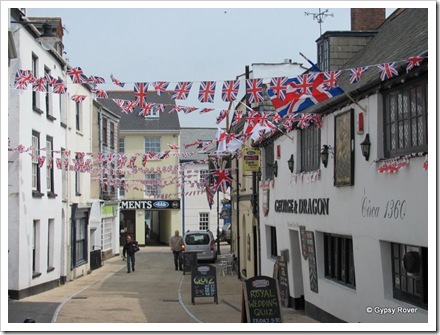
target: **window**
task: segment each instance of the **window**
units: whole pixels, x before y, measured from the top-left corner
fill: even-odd
[[[115,126],[113,122],[110,122],[110,147],[113,148],[115,147]]]
[[[352,288],[356,288],[355,277],[355,271],[353,255],[353,245],[351,237],[333,235],[331,234],[324,234],[324,255],[325,277],[341,284]]]
[[[77,131],[81,131],[82,129],[81,124],[82,120],[81,115],[81,110],[82,106],[80,102],[76,102],[75,105],[75,111],[76,111],[75,115],[76,129]]]
[[[318,170],[320,166],[320,130],[317,126],[312,126],[306,129],[302,129],[300,133],[301,135],[301,171],[306,172]]]
[[[386,93],[384,97],[384,101],[385,105],[384,109],[385,145],[385,155],[387,158],[419,152],[428,151],[427,122],[427,78],[412,83]]]
[[[208,174],[209,176],[209,170],[205,169],[199,171],[199,182],[203,184],[201,187],[204,187],[205,182],[205,178],[206,178]]]
[[[32,186],[33,196],[40,196],[40,198],[43,194],[41,193],[40,176],[41,174],[39,162],[40,146],[40,137],[39,139],[40,134],[36,131],[32,131],[32,148],[33,146],[32,153]]]
[[[426,309],[428,308],[428,270],[427,266],[428,256],[428,248],[422,247],[393,243],[391,245],[392,255],[393,287],[393,298],[410,303]]]
[[[162,175],[153,173],[154,174],[146,174],[145,177],[145,192],[147,196],[159,197],[160,193],[160,186],[159,184],[161,176]]]
[[[147,118],[159,118],[159,110],[156,108],[151,108],[149,114],[148,113]]]
[[[125,153],[125,138],[119,138],[119,153]]]
[[[264,176],[265,180],[272,179],[274,178],[273,170],[274,158],[274,147],[273,143],[271,143],[264,147],[264,155],[265,163]]]
[[[270,252],[271,252],[270,256],[273,258],[277,258],[278,253],[277,244],[276,227],[272,226],[270,226]]]
[[[87,221],[85,217],[81,217],[83,218],[76,219],[74,228],[75,230],[74,234],[75,238],[75,242],[74,247],[75,248],[74,255],[75,259],[74,260],[74,264],[78,265],[87,261]]]
[[[50,89],[50,83],[48,82],[47,81],[46,86],[45,100],[46,116],[47,118],[52,121],[56,120],[56,119],[53,114],[52,97],[52,93]],[[45,78],[51,78],[50,73],[50,71],[46,66],[44,70],[45,74]]]
[[[318,45],[318,61],[319,67],[321,71],[328,71],[330,70],[329,65],[329,43],[328,39],[324,39]]]
[[[103,118],[102,121],[102,141],[103,145],[107,146],[108,144],[108,138],[107,140],[108,132],[108,120],[105,118]]]
[[[54,270],[54,219],[49,219],[48,222],[48,231],[47,252],[47,271],[49,272],[53,270]]]
[[[32,89],[32,104],[33,110],[41,114],[43,113],[40,108],[40,96],[37,91],[33,91]],[[35,78],[39,77],[38,76],[38,65],[39,61],[37,56],[34,54],[32,54],[32,73]]]
[[[64,148],[61,148],[61,165],[62,183],[61,188],[62,186],[62,199],[65,200],[67,199],[68,195],[68,190],[67,186],[68,180],[68,172],[66,168],[64,167],[64,163],[67,158],[66,151]]]
[[[199,230],[209,230],[209,213],[199,213]]]
[[[145,147],[145,152],[151,152],[156,154],[160,154],[161,147],[160,144],[160,137],[147,137],[144,139]]]
[[[37,277],[41,275],[40,270],[40,264],[39,260],[40,252],[40,242],[39,244],[40,238],[40,221],[38,220],[34,220],[33,223],[33,229],[32,250],[32,266],[33,278]]]
[[[80,196],[81,194],[81,173],[78,169],[76,172],[75,170],[75,194],[76,196]],[[75,159],[78,163],[79,162],[81,158],[77,155],[76,154]]]
[[[67,107],[66,98],[66,94],[58,94],[58,99],[60,114],[60,122],[63,127],[66,127],[67,125],[67,110],[66,105]],[[62,83],[62,79],[58,77],[58,81]]]
[[[55,196],[54,191],[54,179],[53,158],[53,138],[49,136],[46,136],[46,167],[47,165],[46,172],[46,178],[47,192],[49,197],[51,197]]]
[[[112,248],[112,226],[113,224],[111,219],[105,219],[102,224],[101,235],[101,242],[102,250],[104,251],[113,249]]]

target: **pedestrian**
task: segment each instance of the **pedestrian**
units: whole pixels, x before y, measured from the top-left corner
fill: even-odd
[[[179,230],[176,230],[174,235],[170,238],[170,243],[169,243],[171,251],[173,252],[175,268],[176,272],[178,270],[182,271],[183,269],[183,263],[182,250],[183,240],[182,236],[179,235]]]
[[[131,235],[127,235],[126,240],[126,242],[123,248],[123,255],[124,259],[126,256],[127,266],[127,273],[131,273],[131,269],[134,273],[135,269],[135,254],[138,249],[139,251],[138,242],[136,241],[132,241]]]

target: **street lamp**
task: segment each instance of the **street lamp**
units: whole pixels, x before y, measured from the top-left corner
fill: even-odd
[[[48,22],[32,21],[11,21],[11,23],[15,23],[20,24],[24,26],[31,25],[42,25],[43,31],[43,32],[37,39],[36,37],[36,41],[40,43],[43,48],[44,49],[48,51],[54,48],[55,46],[60,40],[57,36],[52,33],[52,27]]]

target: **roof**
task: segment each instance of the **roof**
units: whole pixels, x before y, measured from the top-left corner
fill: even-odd
[[[159,113],[159,118],[146,118],[139,116],[140,108],[139,106],[135,107],[134,112],[127,114],[121,112],[121,108],[112,99],[135,100],[134,94],[133,90],[129,91],[125,90],[123,91],[107,91],[108,99],[101,99],[100,101],[103,106],[116,114],[121,115],[120,124],[120,131],[123,132],[137,131],[154,132],[178,132],[180,129],[180,124],[177,112],[169,113],[173,106],[175,106],[175,100],[171,99],[171,92],[166,92],[159,96],[153,92],[152,92],[147,95],[148,101],[157,104],[165,104],[165,111]]]
[[[377,65],[399,61],[403,61],[413,56],[427,55],[428,47],[428,8],[409,8],[403,10],[396,15],[390,16],[379,29],[377,35],[371,39],[367,45],[362,49],[344,65],[344,69],[356,68],[363,66],[371,66],[356,84],[349,84],[349,75],[345,72],[340,77],[338,84],[344,91],[354,97],[358,96],[373,87],[378,87],[382,83],[379,72],[373,65]],[[304,111],[308,113],[323,111],[329,106],[333,106],[348,99],[347,95],[343,94],[311,107]],[[405,73],[406,63],[397,63],[397,68],[400,73]],[[415,67],[412,72],[418,72],[420,68]]]
[[[201,152],[203,144],[198,146],[192,146],[185,148],[186,145],[191,144],[197,141],[215,141],[211,143],[203,153],[198,153],[191,155],[187,158],[179,159],[182,161],[195,161],[207,159],[208,157],[207,153],[216,150],[216,141],[215,143],[218,128],[181,128],[180,137],[180,156],[185,157],[184,153]]]

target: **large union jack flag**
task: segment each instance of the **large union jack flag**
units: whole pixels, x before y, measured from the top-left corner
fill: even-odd
[[[141,82],[139,83],[135,83],[134,86],[134,95],[136,99],[136,104],[142,107],[145,105],[146,101],[147,91],[148,87],[148,83],[146,82]]]
[[[398,75],[399,74],[396,68],[396,63],[394,62],[390,63],[386,63],[378,65],[379,70],[380,74],[380,77],[382,81],[386,80]]]
[[[234,101],[237,99],[237,95],[239,90],[240,82],[239,80],[235,80],[230,81],[224,81],[222,91],[222,100],[226,102],[229,102]]]
[[[311,76],[304,77],[304,75],[296,77],[289,78],[287,82],[288,86],[286,90],[286,99],[280,99],[272,90],[268,89],[268,93],[271,99],[273,105],[278,113],[281,117],[295,113],[297,113],[311,106],[343,93],[343,90],[339,87],[335,87],[328,89],[324,82],[325,78],[324,73],[321,72],[315,73]],[[312,87],[308,87],[310,83]],[[314,80],[310,81],[311,77]],[[305,85],[306,81],[309,82]],[[299,87],[303,87],[300,90]],[[301,92],[309,92],[307,93],[303,93]]]
[[[72,68],[71,70],[67,71],[67,73],[71,79],[73,83],[85,83],[89,80],[88,79],[84,74],[81,68],[79,67],[75,67],[77,68]]]
[[[249,104],[250,103],[256,103],[260,102],[264,100],[262,93],[263,92],[262,79],[250,79],[246,80],[246,90],[248,97]]]
[[[198,98],[200,102],[213,102],[214,100],[215,93],[216,83],[215,81],[204,81],[200,83],[200,86]]]
[[[188,96],[190,92],[192,86],[192,82],[179,82],[174,90],[174,93],[173,93],[171,98],[174,99],[183,100],[187,99]]]

